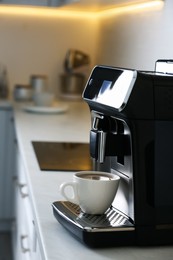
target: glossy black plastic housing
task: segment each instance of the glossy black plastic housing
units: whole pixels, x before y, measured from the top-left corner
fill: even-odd
[[[117,227],[109,232],[94,232],[86,233],[86,229],[83,229],[70,220],[67,216],[68,212],[61,214],[62,208],[56,210],[57,207],[53,207],[55,216],[59,221],[62,224],[86,244],[92,246],[106,246],[129,245],[133,244],[140,245],[164,245],[173,244],[173,158],[172,154],[173,148],[173,74],[168,74],[152,72],[131,70],[120,68],[97,66],[93,69],[83,94],[83,99],[88,103],[91,113],[91,118],[90,153],[95,162],[95,170],[102,170],[117,174],[121,177],[119,187],[113,203],[113,207],[127,217],[132,220],[132,226],[128,230],[126,226]]]

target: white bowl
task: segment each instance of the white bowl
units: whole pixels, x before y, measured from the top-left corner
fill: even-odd
[[[15,100],[20,101],[31,100],[32,98],[32,92],[33,94],[31,87],[27,85],[19,85],[19,84],[14,87],[13,95]]]
[[[48,92],[42,92],[34,94],[33,99],[35,105],[37,106],[41,106],[48,107],[52,106],[54,98],[54,95],[52,93]]]

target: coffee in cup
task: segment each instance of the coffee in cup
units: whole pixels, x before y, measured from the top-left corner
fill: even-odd
[[[94,171],[83,171],[73,174],[73,182],[66,182],[60,185],[60,189],[61,193],[65,199],[80,206],[81,210],[85,213],[92,214],[103,214],[111,205],[113,201],[117,191],[120,179],[121,178],[117,175],[106,172]],[[73,196],[69,195],[67,188],[72,188]]]

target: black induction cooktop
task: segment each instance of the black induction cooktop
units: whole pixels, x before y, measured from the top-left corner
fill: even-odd
[[[92,170],[92,161],[90,157],[89,150],[89,144],[83,143],[61,142],[51,142],[33,141],[32,143],[39,165],[41,170],[48,171],[73,171]]]

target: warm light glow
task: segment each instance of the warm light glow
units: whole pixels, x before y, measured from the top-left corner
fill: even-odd
[[[4,6],[0,6],[0,14],[4,14],[16,16],[35,16],[39,17],[58,18],[60,17],[65,18],[93,18],[96,17],[92,14],[94,13],[86,12],[70,11],[57,9],[57,8],[36,7],[32,7],[28,6],[27,7],[21,6],[14,6],[10,5],[8,6],[2,5]]]
[[[127,12],[131,12],[146,9],[146,10],[150,9],[154,10],[159,8],[160,10],[163,6],[163,1],[161,0],[154,0],[152,1],[142,1],[142,2],[138,4],[134,4],[118,7],[113,8],[95,12],[83,11],[77,11],[63,10],[60,8],[35,7],[25,6],[20,6],[4,5],[0,6],[0,14],[22,16],[35,16],[39,17],[58,18],[69,18],[69,19],[73,18],[77,19],[78,18],[85,18],[94,19],[101,18],[107,16],[119,14]]]
[[[164,4],[162,0],[157,0],[159,1],[152,1],[144,2],[137,4],[133,4],[125,6],[119,7],[118,7],[114,9],[105,10],[99,13],[100,16],[102,17],[107,16],[114,15],[127,12],[131,12],[143,10],[154,10],[158,9],[160,10],[163,6]]]

